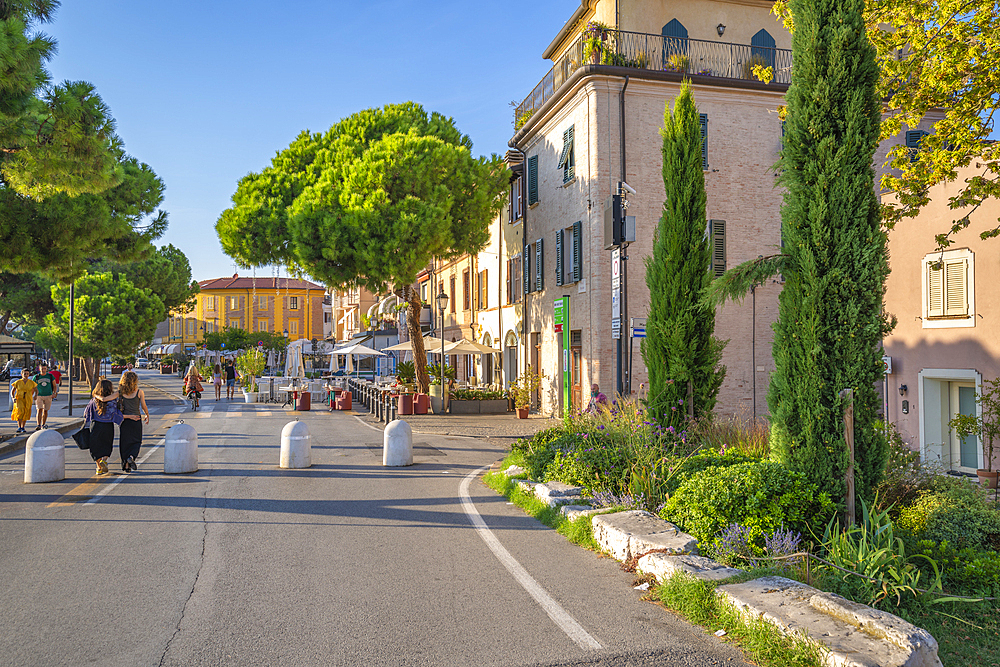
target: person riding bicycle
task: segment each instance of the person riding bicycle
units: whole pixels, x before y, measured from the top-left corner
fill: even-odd
[[[204,378],[200,374],[193,363],[187,371],[184,382],[184,395],[192,401],[193,410],[197,410],[199,406],[199,402],[203,388],[202,382]]]

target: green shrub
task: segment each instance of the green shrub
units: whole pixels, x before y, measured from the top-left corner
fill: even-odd
[[[946,481],[939,481],[937,490],[921,494],[913,504],[900,510],[898,521],[900,527],[907,531],[917,540],[930,540],[934,542],[948,542],[957,548],[994,549],[1000,548],[1000,511],[990,505],[983,494],[967,483]]]
[[[683,483],[695,475],[709,468],[714,467],[722,468],[754,461],[755,459],[736,451],[719,452],[710,450],[702,450],[683,460],[679,460],[679,468],[675,476],[671,478],[667,484],[666,489],[669,494],[673,495]]]
[[[921,462],[919,452],[910,449],[903,441],[901,435],[892,427],[889,432],[889,459],[883,478],[876,490],[876,510],[890,509],[890,515],[896,518],[900,509],[915,502],[921,493],[932,488],[939,472],[936,467]]]
[[[970,548],[957,548],[948,542],[935,542],[931,540],[921,540],[916,544],[915,553],[935,561],[941,572],[944,590],[951,594],[970,596],[1000,597],[1000,555],[995,551]],[[923,571],[928,569],[927,564],[920,559],[913,560]]]
[[[661,512],[662,517],[676,523],[683,530],[693,535],[708,552],[715,552],[718,532],[731,524],[741,524],[750,530],[749,538],[755,542],[763,540],[764,535],[782,527],[789,528],[808,534],[810,528],[825,524],[833,511],[833,504],[827,494],[818,492],[815,486],[807,483],[804,475],[790,471],[781,464],[773,462],[749,462],[725,467],[713,466],[695,474],[682,483]]]

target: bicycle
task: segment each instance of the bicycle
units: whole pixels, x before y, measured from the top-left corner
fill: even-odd
[[[198,411],[200,404],[200,399],[201,393],[195,390],[189,392],[188,396],[192,403],[192,407],[193,411]]]

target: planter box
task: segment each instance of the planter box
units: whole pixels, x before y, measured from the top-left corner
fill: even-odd
[[[507,411],[507,402],[505,399],[483,400],[464,400],[452,399],[450,402],[450,410],[451,414],[505,414]]]

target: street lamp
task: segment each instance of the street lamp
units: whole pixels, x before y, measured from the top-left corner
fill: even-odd
[[[436,298],[436,302],[440,312],[441,332],[440,330],[441,342],[441,350],[440,369],[442,397],[442,414],[444,410],[445,398],[444,343],[444,318],[445,310],[448,304],[449,298],[442,286],[439,293]]]

